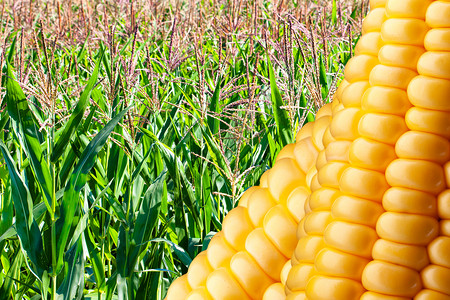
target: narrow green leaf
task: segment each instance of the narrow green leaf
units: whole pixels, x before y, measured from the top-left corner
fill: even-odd
[[[65,125],[64,130],[54,146],[53,151],[51,157],[51,161],[54,162],[61,156],[69,143],[72,136],[76,129],[80,124],[89,101],[92,90],[97,81],[99,71],[103,55],[103,51],[101,49],[93,72],[88,82],[68,121]]]
[[[268,56],[268,69],[270,77],[271,95],[271,99],[274,116],[276,125],[278,130],[279,142],[282,147],[292,142],[291,126],[287,111],[281,108],[284,104],[280,93],[276,83],[276,80],[270,59]]]
[[[213,135],[217,134],[219,132],[220,122],[217,115],[219,111],[220,106],[219,106],[221,83],[221,76],[219,75],[217,79],[217,81],[215,89],[213,94],[211,100],[209,107],[208,117],[207,119],[208,125]]]
[[[42,152],[39,140],[40,133],[34,121],[33,116],[29,108],[26,96],[17,82],[13,74],[11,66],[7,63],[6,95],[8,112],[11,117],[16,123],[19,132],[16,132],[19,136],[21,144],[22,144],[29,159],[38,182],[42,189],[45,197],[44,198],[48,210],[51,211],[53,185],[49,167]]]
[[[333,25],[336,24],[337,20],[337,9],[336,0],[333,0],[332,3],[332,23]]]
[[[38,226],[33,217],[32,200],[29,192],[22,178],[19,174],[5,144],[0,140],[0,145],[1,151],[8,167],[12,188],[12,197],[16,214],[15,213],[16,222],[15,222],[17,233],[20,239],[22,248],[33,264],[35,268],[33,271],[40,279],[49,266],[48,261],[43,248],[41,233]]]
[[[75,167],[67,184],[64,193],[60,209],[60,217],[57,221],[56,224],[58,232],[57,237],[57,245],[58,271],[63,267],[63,254],[65,249],[73,219],[78,207],[79,197],[79,193],[84,185],[86,184],[89,172],[94,165],[96,157],[106,142],[110,134],[125,114],[131,107],[131,106],[123,110],[107,123],[103,129],[95,136],[85,149],[82,154],[80,159]]]
[[[60,299],[68,300],[75,299],[79,300],[83,298],[84,280],[84,272],[85,260],[83,252],[82,243],[81,239],[78,239],[76,243],[66,252],[65,256],[66,266],[68,271],[67,272],[62,283],[58,289],[57,293]]]
[[[85,239],[85,242],[89,252],[90,261],[91,261],[94,273],[97,286],[97,290],[103,291],[105,284],[105,272],[103,263],[100,256],[100,250],[98,249],[93,236],[92,237],[91,229],[87,228],[84,235]]]

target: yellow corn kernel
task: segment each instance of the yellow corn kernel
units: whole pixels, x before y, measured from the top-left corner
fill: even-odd
[[[358,128],[360,135],[367,138],[387,144],[394,145],[399,137],[408,130],[405,122],[403,118],[399,116],[375,113],[367,113],[361,117]]]
[[[296,145],[294,142],[283,147],[278,154],[276,158],[275,162],[280,160],[284,158],[294,158],[294,150]]]
[[[391,87],[379,86],[372,86],[367,90],[362,99],[362,104],[361,105],[363,110],[369,112],[374,112],[390,114],[404,116],[411,107],[408,97],[407,93],[402,89],[395,88]]]
[[[442,220],[439,222],[440,230],[440,235],[441,235],[445,236],[450,237],[450,220]]]
[[[342,97],[342,104],[346,107],[357,107],[357,108],[361,107],[361,99],[364,93],[369,87],[370,86],[367,80],[363,80],[365,81],[360,81],[354,82],[348,85],[343,92]]]
[[[421,276],[424,287],[433,290],[443,293],[450,296],[450,287],[449,283],[450,273],[450,269],[448,268],[436,265],[429,265],[421,271]]]
[[[444,173],[442,167],[435,163],[421,160],[401,159],[395,159],[388,167],[385,174],[387,182],[392,186],[403,187],[428,192],[436,195],[445,189],[445,184]]]
[[[374,171],[352,167],[348,167],[343,173],[340,179],[340,187],[342,192],[358,197],[375,201],[381,202],[382,196],[389,186],[385,179],[384,174]]]
[[[299,263],[313,263],[315,258],[317,254],[325,245],[323,238],[320,236],[307,236],[299,240],[296,248],[294,254]]]
[[[450,80],[450,52],[436,52],[428,51],[421,56],[417,64],[417,69],[419,74],[427,76],[440,78]]]
[[[410,18],[425,19],[426,12],[428,7],[433,0],[404,0],[402,1],[386,1],[386,13],[389,18]]]
[[[414,300],[449,300],[449,295],[443,294],[439,292],[433,290],[427,289],[422,289],[414,298]]]
[[[258,264],[265,273],[271,277],[274,281],[280,281],[280,274],[282,269],[284,265],[287,260],[279,251],[270,241],[265,234],[262,228],[257,228],[251,232],[248,236],[245,244],[245,248],[247,251]]]
[[[439,163],[444,163],[450,160],[450,144],[449,140],[434,134],[416,131],[408,131],[400,137],[395,146],[396,154],[400,157],[405,158],[425,160],[431,161]]]
[[[383,45],[383,41],[382,41],[380,32],[371,32],[361,36],[355,47],[355,55],[360,55],[364,54],[368,55],[377,56],[380,49]]]
[[[291,257],[297,243],[295,237],[297,225],[293,219],[289,215],[285,207],[281,205],[276,205],[268,211],[264,218],[263,224],[263,228],[266,235],[269,239],[276,247],[285,257]]]
[[[450,81],[445,79],[433,78],[421,75],[414,78],[410,83],[408,87],[408,95],[409,99],[413,105],[423,108],[434,110],[446,111],[450,111],[450,107],[448,103],[448,96],[450,93]]]
[[[369,81],[372,86],[381,86],[397,88],[401,89],[406,90],[409,83],[418,73],[410,69],[400,67],[388,66],[383,65],[379,64],[380,65],[375,66],[370,74]]]
[[[373,9],[381,7],[384,8],[387,1],[385,0],[370,0],[369,2],[371,10],[373,10]]]
[[[261,299],[266,288],[275,282],[267,275],[263,271],[249,254],[245,251],[241,251],[234,255],[230,262],[230,270],[241,286],[252,299]]]
[[[305,179],[307,186],[309,186],[311,189],[313,178],[317,173],[317,168],[314,166],[311,168],[310,169],[306,175],[306,179]]]
[[[250,220],[254,227],[261,227],[263,223],[264,217],[269,209],[270,209],[277,204],[275,200],[271,195],[267,188],[260,188],[252,194],[249,198],[247,208],[248,208],[247,212]]]
[[[384,261],[404,266],[419,271],[429,264],[426,247],[422,246],[417,246],[404,244],[393,242],[383,239],[378,239],[374,245],[372,252],[373,259],[376,260]]]
[[[223,236],[223,232],[217,232],[211,240],[206,251],[209,263],[213,269],[217,269],[221,267],[225,267],[229,262],[231,258],[236,252],[228,243]]]
[[[247,207],[248,201],[249,198],[252,193],[260,188],[259,186],[253,186],[244,191],[244,192],[240,198],[239,201],[239,206]]]
[[[166,296],[166,300],[174,300],[185,299],[187,296],[191,291],[191,286],[190,288],[188,281],[187,276],[186,274],[179,277],[172,282]]]
[[[446,1],[434,1],[428,8],[426,14],[426,21],[429,26],[433,28],[435,28],[450,27],[450,3]]]
[[[365,225],[375,228],[376,224],[378,218],[384,211],[383,207],[378,203],[372,201],[350,196],[346,195],[342,195],[336,199],[332,206],[331,210],[333,219],[343,221]]]
[[[317,120],[323,117],[330,116],[332,115],[332,103],[326,103],[320,108],[316,114],[315,119]]]
[[[243,250],[247,236],[254,228],[248,216],[247,208],[238,206],[230,211],[224,219],[222,227],[222,230],[224,234],[224,237],[229,244],[237,251]]]
[[[337,300],[359,300],[364,291],[364,289],[359,282],[349,279],[345,278],[341,278],[322,276],[313,276],[308,283],[307,287],[306,292],[307,299],[312,300],[328,300],[332,299]]]
[[[348,62],[345,68],[344,73],[345,79],[350,83],[363,80],[369,80],[369,75],[371,71],[379,62],[377,57],[370,55],[359,55],[351,58]]]
[[[424,44],[426,50],[431,51],[450,51],[450,28],[436,28],[428,31],[425,37]]]
[[[329,224],[325,231],[324,236],[325,243],[330,246],[342,251],[366,258],[370,258],[373,245],[378,238],[378,237],[374,229],[370,227],[362,225],[339,221],[334,221]]]
[[[342,103],[337,104],[334,108],[333,106],[333,119],[334,117],[337,113],[345,108]]]
[[[379,7],[371,10],[371,11],[366,17],[363,21],[362,33],[364,35],[370,32],[379,32],[381,28],[381,24],[385,21],[386,17],[385,11],[384,7]]]
[[[370,260],[364,258],[346,253],[333,249],[326,247],[319,252],[316,257],[314,265],[316,269],[321,275],[325,275],[337,277],[343,277],[359,281],[361,278],[362,273],[365,266]]]
[[[420,57],[425,51],[422,47],[406,45],[399,45],[390,44],[383,46],[380,50],[378,57],[381,64],[389,66],[404,67],[415,71],[417,68],[417,63]]]
[[[285,204],[287,199],[287,198],[294,188],[301,185],[305,185],[305,174],[297,166],[293,159],[286,158],[277,162],[271,170],[268,176],[268,183],[269,189],[273,197],[278,203]]]
[[[286,282],[286,286],[293,292],[305,289],[308,281],[311,275],[315,265],[306,263],[302,263],[300,264],[294,265],[290,270],[289,275]]]
[[[405,117],[406,124],[410,130],[414,130],[428,132],[443,136],[448,139],[450,138],[450,112],[443,111],[439,111],[423,109],[418,107],[412,107],[407,113]]]
[[[304,217],[305,213],[303,209],[305,202],[309,196],[310,192],[306,187],[300,186],[293,190],[289,196],[288,197],[286,206],[290,214],[294,219],[296,223],[299,223],[302,218]]]
[[[302,218],[299,223],[297,227],[296,236],[297,240],[299,240],[303,237],[307,236],[306,232],[304,230],[304,224],[305,218]]]
[[[433,264],[439,265],[448,268],[450,268],[450,237],[442,236],[440,236],[433,240],[428,246],[428,253],[430,260]]]
[[[323,136],[325,132],[325,131],[329,125],[331,118],[330,116],[325,116],[318,119],[316,119],[314,129],[313,127],[312,141],[318,150],[322,150],[324,148],[323,141]]]
[[[193,290],[186,298],[186,300],[213,300],[210,295],[205,286],[201,286]]]
[[[316,169],[319,170],[326,165],[328,161],[327,160],[325,150],[321,150],[318,155],[316,159]]]
[[[285,300],[286,298],[284,288],[282,284],[278,282],[276,282],[267,288],[262,299],[263,300]]]
[[[187,275],[188,282],[191,288],[195,289],[205,284],[207,276],[213,271],[213,269],[210,264],[207,257],[206,251],[202,251],[204,252],[199,253],[191,263],[188,270]]]
[[[439,194],[437,201],[437,208],[439,216],[442,219],[450,219],[450,189],[448,189]]]
[[[414,19],[393,18],[387,20],[382,24],[381,29],[381,36],[384,43],[389,44],[401,44],[422,46],[423,44],[424,38],[429,28],[424,20]]]
[[[271,170],[270,168],[269,170],[267,170],[261,175],[260,182],[260,187],[264,188],[268,188],[268,176]]]
[[[439,226],[438,222],[435,218],[427,216],[390,212],[386,212],[379,217],[376,228],[379,236],[384,239],[400,243],[425,246],[433,240],[439,233]]]
[[[213,299],[230,300],[238,299],[247,300],[251,299],[246,293],[233,276],[228,268],[220,268],[214,271],[207,277],[206,287],[209,293]],[[185,299],[183,298],[176,298],[179,299]]]
[[[358,134],[357,126],[361,117],[361,110],[357,108],[347,108],[340,111],[335,115],[334,115],[330,125],[330,129],[331,133],[335,139],[353,140],[358,137],[359,133]]]
[[[324,145],[325,149],[327,148],[329,144],[337,140],[332,136],[329,126],[328,126],[325,131],[323,136],[322,141]]]
[[[363,272],[362,279],[362,283],[365,288],[371,291],[383,294],[407,297],[414,297],[422,288],[420,275],[417,271],[403,266],[381,261],[371,261],[366,266]]]
[[[408,300],[411,298],[405,297],[401,297],[386,295],[381,294],[368,291],[369,292],[365,292],[361,297],[360,300]],[[430,300],[429,298],[428,300]]]
[[[286,297],[286,300],[307,300],[306,295],[304,291],[297,291],[292,293]]]
[[[387,190],[383,196],[382,203],[386,211],[405,213],[427,215],[433,217],[437,217],[437,210],[436,197],[431,194],[415,190],[399,187],[393,187]]]
[[[340,194],[338,190],[325,187],[323,187],[312,194],[309,200],[309,202],[311,210],[315,211],[326,210],[330,210],[332,205],[335,200]]]
[[[311,187],[311,191],[313,192],[321,188],[321,186],[318,180],[317,174],[315,174],[312,178],[310,185]]]
[[[332,218],[331,217],[331,213],[328,211],[314,211],[305,216],[305,221],[304,226],[305,232],[309,235],[322,235],[327,225],[331,222]]]
[[[283,268],[280,275],[281,284],[286,285],[286,280],[287,282],[288,275],[292,267],[292,261],[290,260],[288,260],[283,267]]]
[[[377,171],[384,172],[388,165],[397,157],[395,153],[394,148],[390,145],[374,141],[370,139],[364,138],[357,138],[352,144],[349,153],[349,161],[352,166],[369,169]]]
[[[294,150],[294,153],[295,159],[301,170],[305,173],[307,173],[311,167],[315,164],[315,160],[311,158],[313,158],[317,157],[318,153],[319,153],[317,149],[314,145],[310,136],[309,138],[305,138],[296,144],[296,146]]]
[[[447,188],[450,188],[450,161],[446,163],[443,168],[444,168],[444,171],[446,183]]]
[[[349,151],[352,144],[352,142],[344,140],[336,140],[328,146],[325,150],[326,160],[330,162],[333,161],[348,162],[349,158]]]
[[[327,164],[320,169],[317,174],[319,183],[320,183],[322,187],[330,187],[334,188],[339,189],[339,180],[343,172],[349,165],[348,163],[334,161]]]
[[[314,126],[314,122],[308,122],[299,130],[296,136],[296,143],[298,143],[304,139],[304,138],[311,137],[312,135],[312,130]]]

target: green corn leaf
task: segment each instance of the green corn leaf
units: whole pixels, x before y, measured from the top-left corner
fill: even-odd
[[[150,240],[151,234],[157,224],[162,198],[166,197],[168,196],[163,194],[168,192],[164,189],[166,174],[164,171],[147,190],[138,212],[135,222],[130,249],[128,256],[128,270],[134,270],[139,256],[147,247],[147,242]]]
[[[82,246],[82,242],[80,237],[75,244],[66,252],[65,256],[66,266],[68,271],[64,278],[62,283],[57,291],[60,299],[78,299],[76,300],[82,299],[83,294],[84,282],[84,272],[85,260]]]
[[[54,146],[53,151],[51,157],[51,161],[54,162],[61,156],[69,143],[72,136],[76,129],[80,124],[89,101],[92,90],[97,81],[103,55],[103,51],[101,49],[93,72],[86,86],[70,117],[68,122],[67,122],[61,135]]]
[[[219,74],[216,85],[209,107],[209,111],[207,120],[210,130],[214,135],[218,133],[219,132],[220,122],[217,116],[213,115],[219,113],[219,106],[221,83],[221,77]]]
[[[44,199],[47,205],[47,209],[51,212],[52,195],[53,185],[49,167],[42,152],[39,140],[40,133],[34,121],[33,116],[29,108],[26,97],[16,80],[13,74],[11,66],[7,63],[6,95],[8,112],[10,116],[15,122],[20,140],[29,159],[38,182],[41,187],[44,194]]]
[[[20,270],[21,267],[23,263],[23,256],[22,252],[18,251],[14,256],[12,260],[12,263],[9,268],[7,272],[4,280],[2,284],[0,284],[0,300],[5,300],[14,298],[13,297],[13,291],[14,279],[19,278]]]
[[[282,147],[292,142],[291,124],[286,110],[281,108],[284,104],[280,93],[276,84],[276,80],[270,59],[268,57],[268,70],[270,77],[271,95],[271,99],[274,116],[275,122],[278,130],[279,142]]]
[[[43,248],[41,233],[38,226],[33,217],[32,201],[31,196],[22,178],[19,174],[5,144],[0,140],[0,148],[8,168],[11,180],[12,192],[12,197],[16,214],[15,213],[16,223],[15,221],[17,233],[20,239],[23,252],[27,255],[34,266],[33,272],[41,279],[43,275],[49,268],[49,264]]]
[[[333,25],[336,24],[337,20],[337,9],[336,0],[333,0],[332,3],[332,23]]]
[[[94,165],[96,157],[106,142],[109,136],[115,127],[131,107],[131,106],[123,110],[107,123],[103,129],[95,136],[85,149],[82,154],[70,177],[65,189],[60,209],[60,217],[57,221],[56,224],[58,232],[57,239],[58,240],[57,244],[58,272],[63,265],[63,254],[65,249],[73,219],[78,207],[79,197],[79,193],[84,185],[86,184],[89,172]]]
[[[103,263],[100,256],[100,252],[97,248],[94,238],[92,235],[91,230],[87,228],[84,235],[86,244],[89,252],[90,261],[91,261],[95,277],[97,289],[103,291],[105,284],[105,272]]]

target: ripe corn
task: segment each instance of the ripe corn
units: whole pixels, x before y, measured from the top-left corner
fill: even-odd
[[[321,138],[330,120],[332,105],[328,104],[321,108],[317,114],[317,126],[307,125],[298,132],[296,144],[288,145],[280,151],[273,168],[263,174],[260,181],[260,186],[248,189],[242,196],[238,207],[232,210],[224,219],[222,231],[213,237],[207,250],[201,253],[192,261],[187,274],[177,279],[168,290],[167,299],[261,299],[273,299],[278,295],[281,300],[285,298],[284,287],[291,264],[290,260],[297,241],[296,237],[297,225],[304,215],[304,203],[311,191],[306,183],[306,174],[315,168],[315,164],[319,151],[324,148]]]
[[[168,290],[167,299],[341,299],[386,300],[417,299],[450,299],[450,101],[450,0],[370,0],[371,11],[363,23],[362,36],[355,49],[355,55],[346,66],[344,79],[331,102],[319,110],[315,122],[308,123],[297,134],[296,143],[286,146],[279,154],[273,168],[262,175],[259,186],[248,189],[241,198],[239,205],[225,217],[222,230],[211,241],[209,247],[192,261],[187,274],[176,279]]]

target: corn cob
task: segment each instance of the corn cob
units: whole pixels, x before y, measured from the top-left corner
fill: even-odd
[[[449,214],[450,202],[449,175],[450,147],[448,131],[450,127],[450,105],[446,91],[450,91],[450,48],[448,44],[450,33],[450,3],[443,1],[435,1],[428,6],[426,13],[426,24],[431,28],[424,37],[424,44],[426,51],[420,58],[417,65],[419,75],[413,79],[408,88],[408,95],[413,106],[406,117],[406,121],[411,131],[404,134],[396,145],[396,152],[401,160],[410,160],[409,164],[426,162],[429,167],[433,166],[433,174],[429,174],[427,180],[433,179],[429,186],[424,186],[424,179],[417,176],[411,177],[408,186],[427,193],[426,201],[419,204],[412,203],[410,207],[417,210],[407,212],[421,214],[434,221],[429,226],[427,239],[417,242],[422,242],[427,252],[430,263],[420,269],[420,275],[423,288],[415,295],[416,300],[431,299],[450,299],[450,293],[449,279],[450,275],[450,259],[449,255],[450,243],[450,236],[442,229],[438,237],[439,223],[443,224],[450,218]],[[445,115],[440,118],[436,116],[434,126],[424,126],[416,118],[426,114],[430,115]],[[445,33],[448,37],[446,45]],[[395,179],[394,184],[399,182]],[[440,125],[439,119],[443,121]]]
[[[242,196],[238,207],[232,210],[224,219],[222,231],[213,237],[207,250],[201,253],[192,261],[187,273],[175,281],[169,289],[166,299],[262,299],[266,289],[271,286],[265,298],[278,294],[284,298],[284,288],[280,276],[286,279],[290,264],[288,258],[292,255],[296,242],[296,225],[303,216],[303,204],[310,192],[306,182],[306,174],[313,168],[318,152],[313,144],[313,138],[323,133],[323,129],[327,126],[331,112],[331,103],[319,109],[316,123],[322,124],[318,130],[311,125],[304,126],[297,135],[297,143],[287,146],[280,151],[273,168],[264,173],[260,181],[260,186],[248,189]],[[286,275],[282,276],[282,269]]]
[[[296,144],[285,147],[280,153],[273,169],[263,174],[259,187],[254,187],[245,192],[238,206],[225,219],[222,231],[213,238],[207,251],[192,262],[187,274],[177,279],[169,288],[168,299],[284,299],[283,289],[289,299],[417,299],[449,299],[450,259],[450,165],[449,161],[450,111],[448,96],[450,89],[450,2],[425,0],[387,1],[371,1],[372,10],[364,22],[363,35],[355,50],[356,55],[346,68],[345,77],[332,104],[320,110],[315,123],[309,123],[298,133]],[[286,182],[286,169],[292,172],[291,163],[300,170],[297,180]],[[291,260],[287,260],[295,244],[295,226],[298,222],[296,234],[299,241]],[[328,118],[320,118],[332,114],[332,124]],[[382,20],[382,42],[379,34]],[[189,272],[201,274],[189,276]],[[388,17],[384,22],[385,10]]]
[[[362,267],[369,261],[365,259],[355,258],[335,249],[324,249],[325,245],[323,235],[332,218],[331,213],[331,208],[339,194],[339,179],[342,173],[348,166],[348,159],[349,147],[357,135],[355,128],[359,120],[360,115],[361,97],[369,85],[368,80],[369,72],[378,62],[377,55],[381,45],[379,30],[384,18],[383,2],[371,2],[372,10],[363,23],[363,34],[355,49],[356,55],[346,66],[344,83],[340,87],[336,97],[343,102],[339,108],[335,109],[330,127],[331,140],[327,145],[325,162],[319,170],[318,174],[319,188],[313,189],[309,202],[312,212],[306,216],[304,224],[305,237],[301,238],[294,254],[300,263],[293,266],[288,278],[288,287],[292,292],[286,299],[303,299],[315,296],[308,293],[308,288],[315,284],[320,287],[320,296],[324,299],[330,299],[330,293],[334,293],[332,286],[336,286],[336,281],[328,275],[349,274],[350,278],[341,279],[341,299],[357,299],[363,290],[361,284],[351,279],[358,279],[361,275]]]

